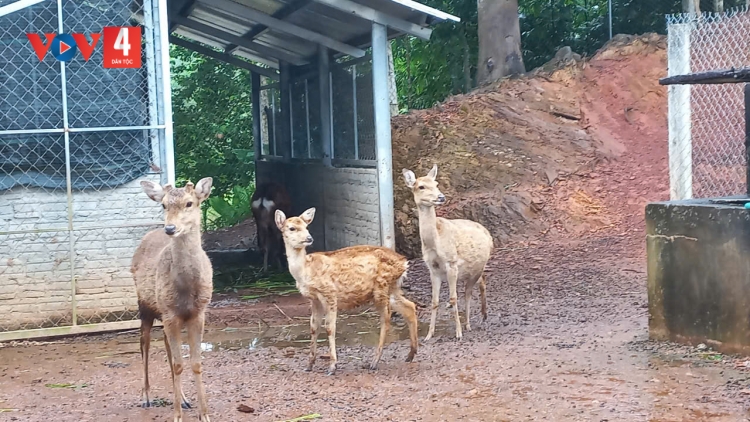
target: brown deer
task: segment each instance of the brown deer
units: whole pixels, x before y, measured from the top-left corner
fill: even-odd
[[[288,217],[278,209],[275,214],[275,221],[283,236],[290,272],[296,280],[296,285],[301,294],[311,300],[311,344],[309,361],[306,371],[312,371],[316,358],[317,340],[324,314],[326,318],[331,360],[328,371],[329,376],[336,372],[337,358],[335,340],[337,310],[349,310],[367,304],[374,304],[380,316],[380,334],[378,346],[368,368],[375,370],[381,357],[386,337],[390,324],[391,308],[404,317],[409,328],[411,349],[405,361],[411,362],[418,350],[416,305],[404,297],[400,288],[407,272],[408,262],[406,258],[388,248],[373,246],[353,246],[330,252],[306,254],[306,248],[314,242],[306,227],[314,220],[315,208],[310,208],[298,217]]]
[[[174,422],[182,422],[182,407],[190,408],[182,390],[180,377],[183,371],[181,330],[184,325],[187,332],[190,356],[190,365],[196,381],[200,421],[209,422],[207,403],[202,379],[201,344],[204,328],[205,310],[212,297],[213,285],[212,280],[213,274],[212,265],[202,247],[201,236],[201,203],[208,198],[212,185],[212,177],[202,179],[195,185],[189,182],[182,188],[174,188],[170,185],[163,186],[147,181],[142,181],[141,186],[149,198],[161,204],[165,211],[165,228],[153,230],[145,235],[133,256],[131,272],[133,273],[137,292],[141,323],[141,337],[140,341],[143,366],[143,407],[150,407],[149,394],[148,364],[151,330],[155,319],[162,320],[164,328],[164,340],[174,388]]]
[[[290,214],[291,202],[289,196],[283,185],[273,182],[267,182],[257,186],[257,187],[251,199],[251,208],[254,219],[256,223],[258,246],[263,252],[264,257],[263,266],[263,272],[267,272],[269,254],[275,260],[279,268],[282,268],[283,257],[284,249],[281,234],[274,225],[274,214],[277,209]]]
[[[479,281],[483,321],[487,319],[486,296],[486,285],[483,273],[494,245],[493,238],[487,229],[480,224],[470,220],[458,219],[451,220],[436,216],[435,207],[444,204],[446,199],[438,188],[437,175],[437,167],[435,164],[427,176],[416,178],[413,171],[402,169],[406,184],[412,191],[418,211],[420,234],[423,258],[429,269],[432,283],[432,309],[430,325],[425,341],[430,340],[434,334],[438,308],[441,283],[447,279],[450,293],[450,302],[455,318],[457,339],[462,339],[462,331],[458,311],[456,290],[458,281],[465,283],[465,298],[466,330],[471,332],[470,315],[470,308],[473,286]]]

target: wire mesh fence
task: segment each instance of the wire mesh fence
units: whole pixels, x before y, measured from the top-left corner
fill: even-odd
[[[92,0],[85,2],[61,0],[38,3],[0,18],[0,81],[0,197],[0,332],[133,320],[138,316],[133,283],[129,270],[131,257],[143,234],[159,225],[160,208],[144,195],[138,181],[146,179],[164,184],[166,134],[163,102],[165,77],[162,73],[157,5],[153,0]],[[109,26],[136,27],[141,31],[141,68],[104,68],[102,29]],[[54,57],[61,52],[59,41],[49,41],[57,34],[84,34],[90,44],[93,32],[101,35],[87,61],[79,48],[71,59],[61,62]],[[51,49],[42,58],[36,54],[27,34],[37,34]]]
[[[744,104],[743,84],[716,84],[712,85],[675,85],[669,87],[669,127],[670,183],[672,199],[700,198],[728,196],[746,193],[746,178]],[[668,67],[670,76],[690,73],[746,67],[750,66],[750,13],[746,8],[723,13],[683,14],[668,16]]]

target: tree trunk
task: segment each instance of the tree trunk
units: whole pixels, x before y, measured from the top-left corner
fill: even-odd
[[[461,34],[463,53],[463,69],[464,83],[463,92],[467,93],[472,89],[471,78],[470,55],[470,49],[466,35],[466,31],[462,25]]]
[[[683,5],[683,11],[684,13],[695,14],[699,14],[700,12],[700,0],[684,0],[682,1]]]
[[[518,10],[518,0],[477,0],[478,8],[478,22],[479,54],[477,74],[477,85],[479,85],[497,80],[505,76],[525,73],[521,50],[520,29]]]
[[[717,13],[722,13],[724,10],[724,0],[714,0],[714,11]]]

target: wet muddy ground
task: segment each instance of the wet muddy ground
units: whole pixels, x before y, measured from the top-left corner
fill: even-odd
[[[482,326],[475,313],[474,330],[456,343],[448,311],[442,305],[438,339],[422,345],[413,364],[403,362],[409,347],[402,321],[397,317],[378,371],[371,372],[361,367],[371,356],[376,339],[377,317],[365,308],[341,317],[338,334],[340,371],[334,376],[327,376],[325,355],[311,373],[304,372],[309,340],[307,301],[295,295],[257,299],[249,302],[218,294],[204,343],[204,373],[213,421],[280,421],[313,414],[327,421],[508,421],[531,420],[570,421],[747,421],[750,402],[750,362],[741,357],[721,355],[701,346],[690,347],[648,342],[645,260],[642,242],[630,241],[635,235],[593,237],[573,243],[519,245],[496,252],[489,270],[488,291],[490,317]],[[152,396],[164,406],[145,409],[138,407],[141,376],[138,336],[133,332],[65,339],[46,343],[5,344],[0,351],[0,421],[171,421],[171,387],[160,330],[156,330],[152,354]],[[429,284],[424,267],[416,263],[409,277],[406,294],[421,305],[429,303]],[[189,398],[195,398],[192,376],[187,370],[182,381]],[[420,309],[420,338],[426,334],[427,309]],[[196,410],[187,410],[185,421],[197,420]],[[241,403],[254,409],[252,414],[236,410]],[[327,354],[327,342],[321,341],[320,353]]]

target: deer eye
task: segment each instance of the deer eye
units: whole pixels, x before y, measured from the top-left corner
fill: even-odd
[[[189,208],[194,204],[191,202],[187,202],[186,207]]]
[[[296,228],[294,227],[289,227],[289,230],[292,231],[296,231]]]
[[[419,187],[420,190],[424,190],[425,188],[426,187],[422,185],[420,186]]]

